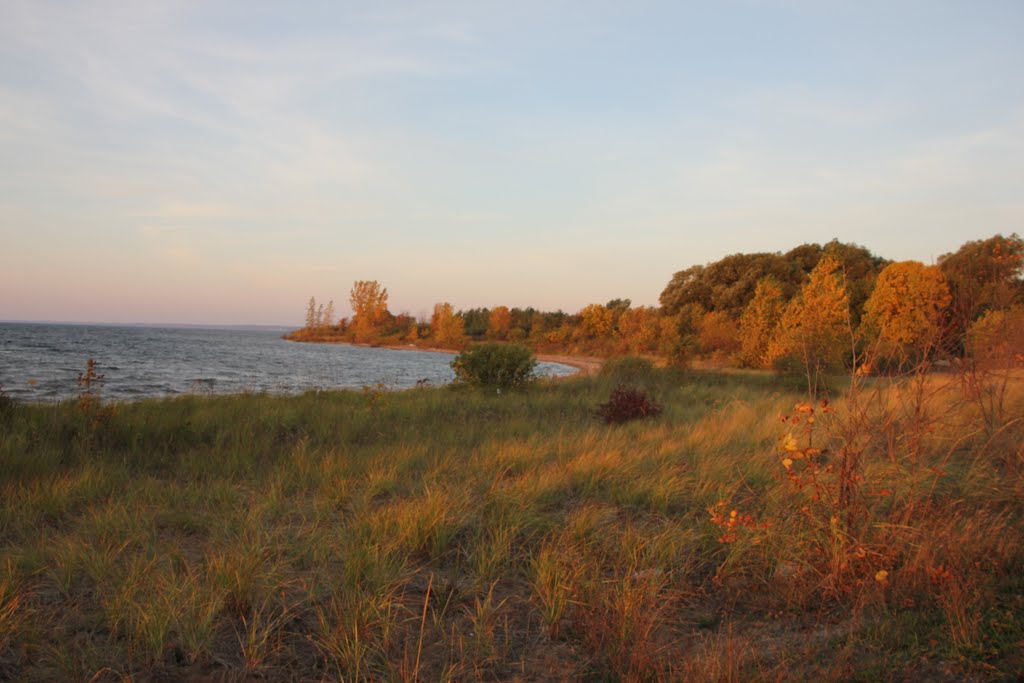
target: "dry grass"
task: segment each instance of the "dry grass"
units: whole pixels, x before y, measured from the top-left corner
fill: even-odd
[[[824,411],[800,412],[801,395],[781,389],[768,375],[647,371],[633,378],[665,407],[660,418],[608,428],[592,416],[621,378],[607,376],[548,384],[499,396],[443,388],[399,393],[319,392],[291,398],[256,396],[190,398],[108,406],[102,423],[84,419],[77,405],[16,406],[0,441],[0,679],[37,680],[255,679],[274,680],[754,680],[880,678],[997,679],[1021,675],[1024,478],[1021,385],[1008,382],[1002,418],[974,402],[954,376],[864,382]]]

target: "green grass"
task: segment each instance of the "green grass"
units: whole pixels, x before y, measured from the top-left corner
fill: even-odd
[[[5,409],[0,434],[0,680],[295,679],[299,680],[727,680],[927,678],[997,680],[1021,675],[1024,486],[1019,422],[993,435],[980,428],[970,405],[946,390],[925,408],[939,419],[911,422],[899,402],[841,400],[814,428],[829,448],[814,476],[826,489],[837,481],[838,454],[856,447],[862,463],[854,507],[847,510],[819,497],[808,472],[790,477],[779,442],[800,392],[765,374],[683,372],[628,365],[599,377],[545,383],[503,394],[435,387],[401,392],[314,392],[292,397],[249,395],[180,398],[96,407],[17,405]],[[644,387],[665,410],[659,418],[606,427],[593,413],[621,378]]]

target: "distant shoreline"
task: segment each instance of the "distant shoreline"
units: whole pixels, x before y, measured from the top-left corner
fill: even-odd
[[[221,330],[231,331],[233,330],[278,332],[294,330],[294,328],[282,325],[240,324],[190,323],[158,323],[134,322],[73,321],[26,320],[0,320],[0,324],[7,325],[25,325],[54,326],[85,327],[140,328],[146,329]]]
[[[579,376],[593,376],[598,374],[606,359],[596,357],[549,354],[535,354],[535,358],[541,362],[555,363],[576,368],[579,372],[568,377]],[[434,347],[422,347],[411,344],[400,345],[396,344],[386,344],[376,345],[365,343],[325,340],[312,340],[308,341],[289,339],[286,335],[283,339],[296,343],[317,343],[343,345],[357,347],[373,348],[408,351],[422,351],[455,355],[460,352],[456,350]]]

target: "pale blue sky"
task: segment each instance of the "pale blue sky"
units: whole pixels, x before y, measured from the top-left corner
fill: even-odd
[[[504,304],[570,311],[618,297],[653,305],[674,271],[740,251],[784,251],[804,242],[855,241],[888,258],[930,261],[967,240],[1024,230],[1024,2],[852,2],[751,0],[730,2],[215,2],[0,0],[0,319],[301,324],[307,298],[335,299],[342,314],[355,279],[377,279],[390,290],[392,311],[422,314],[444,299],[459,308]]]

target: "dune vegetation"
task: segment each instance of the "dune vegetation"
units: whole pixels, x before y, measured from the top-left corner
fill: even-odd
[[[218,680],[1002,680],[1024,675],[1024,422],[1024,392],[1019,375],[934,372],[880,378],[855,374],[809,400],[806,383],[761,372],[683,371],[629,358],[608,363],[600,376],[541,382],[503,393],[461,386],[390,392],[321,391],[295,396],[195,396],[112,404],[86,371],[80,400],[49,406],[0,402],[0,679],[35,681]],[[644,419],[609,420],[629,412],[629,401],[647,403]]]
[[[249,394],[110,403],[102,395],[102,369],[87,363],[77,400],[51,405],[22,404],[0,395],[0,680],[226,680],[699,680],[1006,680],[1024,677],[1024,282],[1024,241],[1015,236],[972,242],[930,267],[912,261],[887,264],[860,248],[835,243],[778,254],[739,255],[677,273],[662,296],[662,309],[631,309],[628,300],[588,308],[551,329],[539,313],[527,331],[503,306],[489,312],[482,336],[497,343],[469,347],[453,361],[457,384],[406,390],[318,391],[296,396]],[[374,281],[359,281],[351,290],[355,317],[332,327],[311,299],[307,326],[294,339],[384,343],[389,339],[452,347],[466,344],[466,316],[440,304],[429,326],[387,312],[387,291]],[[617,355],[597,375],[531,381],[532,351]]]

